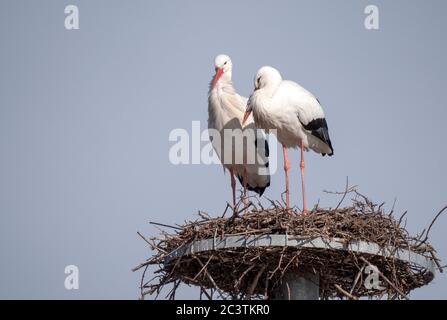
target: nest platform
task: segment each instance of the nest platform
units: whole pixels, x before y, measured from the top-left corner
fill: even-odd
[[[222,216],[214,218],[200,211],[198,218],[175,227],[175,232],[170,233],[163,230],[161,238],[145,239],[153,250],[153,255],[134,270],[144,268],[141,285],[142,296],[161,293],[164,287],[171,285],[166,297],[174,300],[176,290],[181,283],[200,287],[200,298],[263,299],[274,297],[286,274],[303,275],[319,275],[319,297],[323,299],[338,298],[357,299],[361,297],[375,298],[406,299],[411,290],[426,285],[433,280],[437,268],[442,271],[435,251],[423,234],[412,238],[403,225],[403,216],[396,220],[391,213],[385,213],[382,208],[363,198],[353,200],[353,204],[349,207],[330,209],[315,208],[305,216],[291,209],[286,209],[278,202],[271,202],[271,207],[265,208],[252,204],[247,208],[228,217]],[[146,271],[150,265],[156,265],[155,278],[148,281],[145,277]],[[371,272],[376,274],[377,283],[371,282]]]

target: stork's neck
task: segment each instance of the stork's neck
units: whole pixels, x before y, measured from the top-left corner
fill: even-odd
[[[231,83],[232,81],[232,73],[231,69],[226,71],[222,74],[220,81],[221,80],[223,82],[227,82]]]
[[[272,98],[275,94],[279,87],[280,83],[281,82],[270,82],[270,83],[261,89],[263,93],[264,96],[268,98]]]
[[[231,71],[224,72],[216,84],[214,88],[210,87],[210,93],[214,92],[219,93],[225,92],[226,93],[231,94],[235,93],[235,90],[232,83],[231,76]]]

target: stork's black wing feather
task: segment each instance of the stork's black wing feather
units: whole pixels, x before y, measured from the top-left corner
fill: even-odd
[[[333,149],[329,134],[327,123],[325,118],[318,118],[313,120],[306,124],[301,123],[305,129],[311,132],[311,134],[319,139],[325,143],[330,147],[331,151],[331,153],[327,155],[332,156],[333,154]],[[323,156],[325,155],[324,153]]]
[[[263,186],[252,186],[248,184],[247,185],[247,189],[250,191],[256,192],[259,196],[262,196],[264,192],[270,185],[270,178],[267,182],[267,184]],[[237,175],[237,177],[241,185],[244,186],[243,177],[239,175]]]
[[[269,145],[267,139],[264,139],[265,144],[264,145],[264,149],[265,155],[268,159],[270,151],[269,150]],[[258,140],[256,137],[255,142],[255,147],[257,150],[258,146]]]
[[[270,177],[269,177],[266,183],[266,185],[262,185],[254,186],[247,184],[247,188],[249,191],[253,191],[259,194],[259,196],[262,196],[266,188],[270,186]],[[265,157],[269,158],[269,145],[267,139],[264,138],[264,153]],[[256,152],[258,152],[258,137],[256,134],[255,143]],[[237,176],[237,177],[243,187],[244,184],[242,176],[238,175]],[[263,165],[268,169],[269,165],[268,159],[267,162]]]

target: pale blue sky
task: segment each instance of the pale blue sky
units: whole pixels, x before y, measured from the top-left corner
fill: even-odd
[[[324,194],[323,189],[343,189],[346,176],[366,194],[378,202],[386,201],[390,207],[395,199],[397,212],[408,210],[408,229],[414,233],[423,229],[447,200],[445,189],[445,118],[446,55],[445,16],[447,1],[429,1],[212,1],[0,1],[0,6],[0,298],[137,298],[140,273],[132,273],[130,269],[148,256],[145,244],[136,234],[137,229],[147,235],[155,235],[158,230],[147,224],[149,220],[179,224],[200,209],[216,215],[221,213],[230,197],[229,181],[220,167],[203,165],[173,166],[168,160],[170,130],[177,128],[190,129],[192,120],[199,120],[206,128],[208,84],[212,76],[214,55],[225,53],[232,56],[234,85],[241,94],[248,95],[252,88],[252,76],[260,66],[268,64],[277,67],[285,78],[295,80],[318,96],[324,106],[336,155],[330,158],[307,154],[306,170],[308,202],[335,205],[339,199]],[[413,293],[412,298],[447,298],[447,278],[439,273],[433,283]],[[444,263],[447,259],[444,231],[447,219],[443,216],[432,230],[431,239]],[[380,10],[380,31],[365,31],[363,10],[367,4],[377,4]],[[66,4],[77,4],[80,11],[80,31],[64,30],[64,9]],[[64,290],[64,267],[70,263],[80,267],[80,290]],[[292,203],[299,204],[298,152],[292,152]],[[277,171],[265,195],[276,199],[284,188],[283,172]],[[198,297],[194,290],[182,287],[179,297]]]

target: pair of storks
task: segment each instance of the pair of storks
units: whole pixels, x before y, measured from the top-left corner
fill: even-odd
[[[227,55],[218,55],[215,59],[215,74],[210,85],[208,101],[208,110],[209,114],[208,125],[209,129],[219,132],[222,140],[218,141],[210,137],[213,145],[224,166],[230,173],[233,196],[233,206],[236,207],[236,175],[244,189],[244,200],[247,189],[254,191],[261,196],[270,183],[270,175],[268,169],[268,145],[264,133],[244,136],[246,140],[243,144],[238,145],[232,139],[229,150],[232,154],[231,159],[225,155],[225,129],[237,129],[244,130],[258,128],[274,132],[282,147],[284,160],[286,205],[290,209],[289,190],[289,174],[290,164],[288,159],[287,148],[300,148],[301,154],[300,168],[301,172],[301,183],[303,203],[303,213],[307,212],[304,182],[304,151],[310,149],[323,155],[333,155],[333,150],[323,110],[318,100],[315,96],[295,82],[283,80],[279,72],[273,67],[265,66],[259,69],[254,79],[254,90],[249,99],[241,96],[236,92],[232,84],[232,61]],[[236,161],[234,156],[251,148],[259,151],[261,161],[249,162],[247,157],[243,156],[241,161]]]

